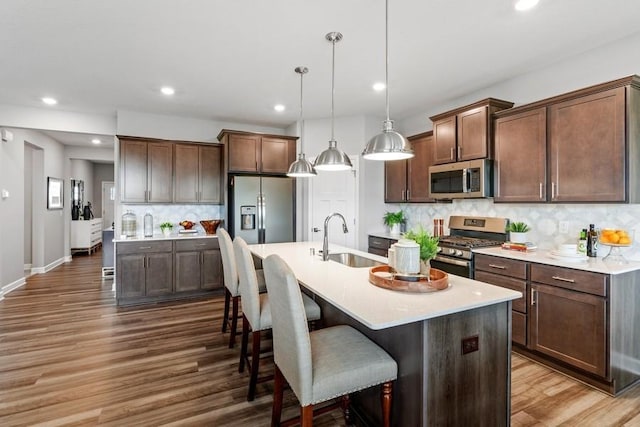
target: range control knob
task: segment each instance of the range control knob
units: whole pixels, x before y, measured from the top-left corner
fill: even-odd
[[[463,255],[463,251],[461,250],[456,250],[454,251],[456,256],[461,256]]]

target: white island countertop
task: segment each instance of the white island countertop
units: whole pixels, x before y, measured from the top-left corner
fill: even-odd
[[[249,246],[252,252],[262,260],[273,253],[281,256],[290,266],[300,283],[306,288],[371,329],[378,330],[425,320],[516,299],[522,296],[520,292],[449,274],[449,289],[428,293],[406,293],[379,288],[368,281],[369,268],[352,268],[333,261],[322,261],[319,252],[322,243],[310,242],[293,242],[291,243],[257,244]],[[348,248],[335,245],[329,245],[330,252],[350,252],[386,263],[386,258]],[[315,249],[315,255],[310,254],[310,248]]]

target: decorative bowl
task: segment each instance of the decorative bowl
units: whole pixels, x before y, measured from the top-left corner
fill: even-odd
[[[189,230],[192,229],[195,224],[194,222],[185,220],[179,223],[185,230]]]
[[[217,229],[222,222],[222,220],[217,219],[219,220],[201,220],[200,222],[204,229],[207,235],[215,235]]]

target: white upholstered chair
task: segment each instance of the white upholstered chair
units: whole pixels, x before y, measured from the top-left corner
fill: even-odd
[[[284,383],[286,379],[301,404],[300,426],[305,427],[312,425],[314,405],[342,396],[341,405],[349,424],[349,393],[382,384],[382,409],[384,426],[390,426],[392,383],[397,379],[397,363],[384,350],[352,327],[341,325],[309,332],[299,285],[289,266],[277,255],[270,255],[263,262],[267,287],[271,302],[275,372],[272,426],[280,425]]]
[[[242,331],[241,350],[239,366],[239,372],[243,372],[246,361],[250,371],[250,379],[247,397],[248,402],[254,400],[260,362],[261,332],[272,329],[271,299],[268,293],[260,294],[257,277],[252,255],[246,242],[241,237],[236,237],[233,242],[239,281],[243,315],[242,322]],[[307,320],[311,322],[321,319],[321,309],[313,300],[305,295],[302,295],[303,307]],[[247,353],[249,333],[251,329],[252,340],[251,355]]]
[[[225,291],[224,311],[223,316],[222,332],[225,333],[230,328],[229,348],[233,347],[235,343],[235,338],[237,331],[237,325],[240,295],[237,269],[233,245],[231,238],[227,231],[223,228],[219,228],[216,233],[218,236],[222,260]],[[260,292],[265,292],[266,290],[263,271],[259,269],[256,273]],[[232,312],[230,317],[229,312],[230,308]]]

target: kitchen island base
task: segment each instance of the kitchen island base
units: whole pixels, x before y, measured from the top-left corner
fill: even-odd
[[[510,416],[511,320],[511,301],[506,302],[381,330],[371,330],[322,299],[316,296],[316,300],[323,310],[323,326],[347,324],[359,330],[387,351],[399,364],[398,380],[395,385],[392,412],[392,426],[470,425],[503,426],[509,425]],[[380,402],[380,386],[352,394],[353,412],[367,425],[380,425],[381,419]]]

